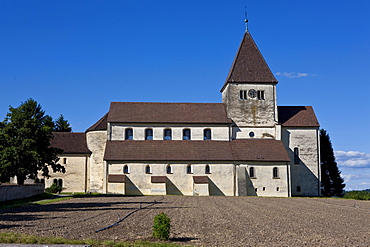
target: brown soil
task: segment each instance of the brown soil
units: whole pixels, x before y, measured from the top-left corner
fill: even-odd
[[[370,201],[361,201],[334,199],[278,198],[239,197],[202,197],[168,196],[115,197],[99,197],[77,198],[45,205],[20,207],[11,209],[0,210],[0,231],[10,231],[42,236],[57,236],[76,239],[101,239],[134,241],[151,239],[152,224],[154,216],[161,212],[165,212],[171,219],[171,241],[182,244],[208,246],[361,246],[370,246]],[[129,216],[118,225],[106,230],[96,233],[95,231],[112,224],[129,213],[141,206],[145,207],[156,200],[156,204],[140,210]]]

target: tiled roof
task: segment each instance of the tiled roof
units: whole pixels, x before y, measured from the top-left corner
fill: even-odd
[[[103,130],[107,130],[107,123],[108,113],[106,113],[103,117],[96,122],[96,123],[86,130],[86,132],[90,131]]]
[[[270,139],[248,139],[244,140],[224,141],[180,141],[170,140],[160,141],[156,140],[136,141],[108,141],[106,147],[104,159],[110,161],[266,161],[287,162],[291,161],[282,142]]]
[[[319,123],[311,106],[278,106],[278,119],[280,124],[285,127],[320,127]]]
[[[108,116],[108,122],[131,123],[189,123],[212,124],[227,124],[232,122],[227,116],[225,105],[221,103],[154,103],[132,102],[112,102],[110,108]]]
[[[276,161],[285,162],[289,162],[290,160],[284,145],[283,145],[282,141],[271,139],[238,139],[231,142],[235,161],[236,160],[259,161],[271,162]]]
[[[50,141],[50,146],[60,148],[64,150],[63,154],[89,154],[92,152],[87,148],[86,137],[85,133],[67,132],[53,132],[53,134],[54,138]]]
[[[224,87],[228,82],[245,83],[278,83],[267,64],[258,48],[249,32],[246,32],[244,36],[233,63],[226,80]]]

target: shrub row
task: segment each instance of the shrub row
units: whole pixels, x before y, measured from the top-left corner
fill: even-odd
[[[370,200],[370,192],[362,191],[348,191],[350,192],[346,192],[346,195],[345,193],[344,198],[348,199],[365,200]]]

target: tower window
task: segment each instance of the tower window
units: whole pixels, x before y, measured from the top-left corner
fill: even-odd
[[[294,149],[294,164],[300,164],[299,154],[299,150],[296,146]]]
[[[152,129],[148,128],[150,129],[145,129],[145,140],[153,140],[153,129]]]
[[[260,100],[265,100],[265,95],[264,91],[260,90],[258,90],[257,93],[257,99]]]
[[[183,129],[183,140],[190,140],[191,138],[191,130],[189,129]]]
[[[127,128],[125,131],[125,140],[133,140],[133,129],[131,128]]]
[[[165,129],[164,132],[164,138],[162,139],[167,140],[171,140],[172,138],[172,133],[171,129]]]
[[[243,100],[247,100],[247,93],[248,95],[247,90],[240,90],[240,99]]]
[[[204,129],[204,140],[211,140],[211,129]]]

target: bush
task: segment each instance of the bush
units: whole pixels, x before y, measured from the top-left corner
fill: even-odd
[[[48,193],[60,193],[62,191],[62,187],[57,185],[54,183],[50,186],[50,187],[45,189],[45,192]]]
[[[344,198],[348,199],[365,200],[370,200],[370,192],[362,191],[351,191],[347,192],[344,196]]]
[[[163,212],[154,217],[154,219],[153,232],[152,236],[155,238],[157,238],[163,240],[167,240],[169,239],[170,229],[170,218]]]

